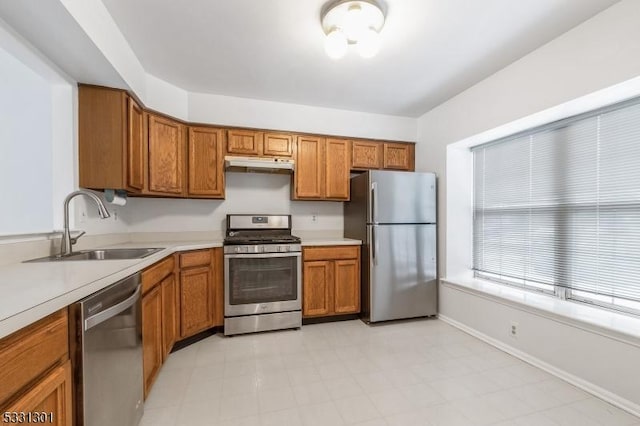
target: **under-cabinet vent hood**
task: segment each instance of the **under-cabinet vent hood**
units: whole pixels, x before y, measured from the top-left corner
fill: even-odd
[[[229,171],[242,172],[272,173],[291,174],[294,170],[294,160],[278,158],[250,157],[225,156],[225,170]]]

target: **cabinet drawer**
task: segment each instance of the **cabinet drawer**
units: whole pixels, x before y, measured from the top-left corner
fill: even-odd
[[[150,290],[163,279],[174,271],[175,262],[173,254],[143,271],[141,276],[142,282],[142,290],[144,294]]]
[[[68,359],[68,318],[67,309],[63,309],[15,333],[0,340],[0,407],[12,396],[28,384],[38,378],[53,366],[64,360]]]
[[[303,248],[303,257],[304,261],[327,260],[354,259],[358,258],[360,246],[329,246],[323,247],[317,246],[315,247],[307,247]]]
[[[211,263],[211,254],[210,250],[199,250],[201,251],[196,251],[180,254],[180,267],[183,268],[199,266],[209,266]]]

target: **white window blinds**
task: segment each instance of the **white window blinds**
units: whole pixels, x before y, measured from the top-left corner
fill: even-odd
[[[633,101],[578,116],[474,148],[474,268],[478,276],[592,302],[614,305],[622,309],[640,307],[635,301],[640,301],[640,102]]]

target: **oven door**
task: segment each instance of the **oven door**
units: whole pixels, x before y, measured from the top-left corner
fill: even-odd
[[[225,280],[225,317],[301,310],[301,252],[291,253],[230,254],[224,256],[225,266],[224,270]]]

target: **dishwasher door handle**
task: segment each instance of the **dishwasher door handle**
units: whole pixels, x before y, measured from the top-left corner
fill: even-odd
[[[85,319],[84,324],[84,330],[86,331],[111,318],[115,316],[134,305],[139,298],[141,291],[141,285],[138,285],[134,293],[129,297],[125,300],[107,309],[89,317]]]

